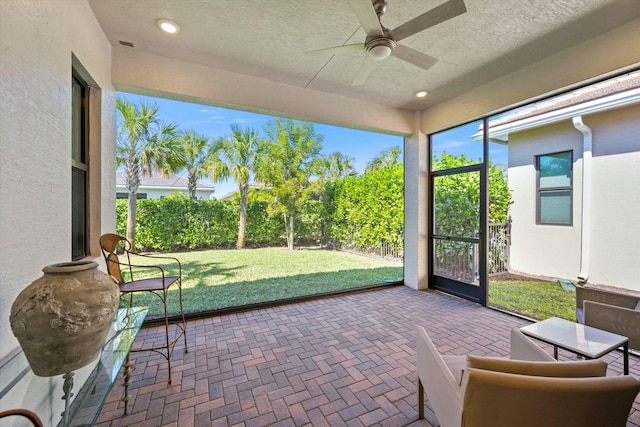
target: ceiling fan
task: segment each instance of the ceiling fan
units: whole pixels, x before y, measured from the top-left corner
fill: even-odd
[[[367,55],[361,64],[352,83],[352,87],[363,84],[375,66],[377,60],[382,60],[392,55],[396,57],[426,70],[433,66],[437,61],[437,59],[409,47],[398,44],[399,41],[454,17],[466,12],[465,0],[450,0],[406,22],[393,30],[389,30],[382,25],[380,19],[386,10],[387,2],[383,0],[349,0],[356,15],[367,35],[364,43],[344,45],[305,52],[306,55],[316,55],[337,54],[361,50],[365,51]]]

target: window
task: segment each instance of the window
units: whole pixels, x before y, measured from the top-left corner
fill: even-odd
[[[88,123],[89,87],[77,74],[73,72],[72,83],[72,157],[71,161],[72,167],[72,185],[71,192],[72,214],[72,260],[84,258],[88,253],[87,239],[88,221],[88,194]]]
[[[572,151],[557,153],[537,156],[536,162],[537,172],[537,224],[556,225],[572,225]]]
[[[117,192],[116,195],[116,199],[128,199],[129,193],[127,192]],[[137,199],[147,199],[147,193],[137,193]]]

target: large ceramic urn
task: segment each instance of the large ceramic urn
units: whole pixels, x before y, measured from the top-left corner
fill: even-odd
[[[12,305],[10,319],[11,327],[23,350],[33,372],[39,376],[52,376],[67,373],[85,366],[97,358],[116,315],[119,302],[119,288],[111,277],[97,269],[98,263],[91,261],[76,261],[50,265],[43,268],[44,275],[33,282],[20,293]]]

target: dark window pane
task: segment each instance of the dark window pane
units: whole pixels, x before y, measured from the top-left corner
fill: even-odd
[[[80,169],[72,168],[72,259],[76,260],[86,255],[86,196],[86,172]]]
[[[84,98],[86,89],[82,85],[79,80],[73,77],[72,90],[72,160],[76,163],[76,167],[78,167],[82,164],[86,163],[85,136],[84,137],[85,127],[84,118],[86,113],[84,110]]]

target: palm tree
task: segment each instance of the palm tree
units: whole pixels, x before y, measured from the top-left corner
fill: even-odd
[[[382,152],[377,156],[372,159],[366,166],[365,172],[369,172],[398,164],[400,161],[399,159],[402,152],[401,148],[398,146],[394,146]]]
[[[199,135],[193,130],[180,133],[177,139],[179,146],[183,153],[182,168],[186,169],[188,177],[188,187],[189,195],[192,200],[196,200],[196,192],[198,180],[208,175],[208,165],[213,155],[213,147],[205,136]]]
[[[320,173],[324,181],[334,181],[347,176],[354,176],[356,173],[353,164],[354,159],[352,157],[346,156],[339,152],[335,152],[320,158]]]
[[[230,135],[217,140],[214,147],[214,156],[209,168],[213,181],[218,182],[232,177],[238,185],[240,196],[240,212],[238,236],[236,248],[240,249],[244,248],[247,222],[247,200],[250,181],[255,172],[259,139],[258,133],[251,128],[243,128],[236,124],[232,124]]]
[[[180,162],[180,153],[177,147],[175,136],[175,125],[164,123],[159,117],[157,104],[152,105],[141,103],[139,107],[118,97],[116,106],[119,114],[118,119],[116,158],[117,166],[124,168],[125,182],[128,191],[127,238],[135,249],[135,232],[137,201],[137,193],[142,175],[148,175],[155,171],[166,173],[178,169]]]

